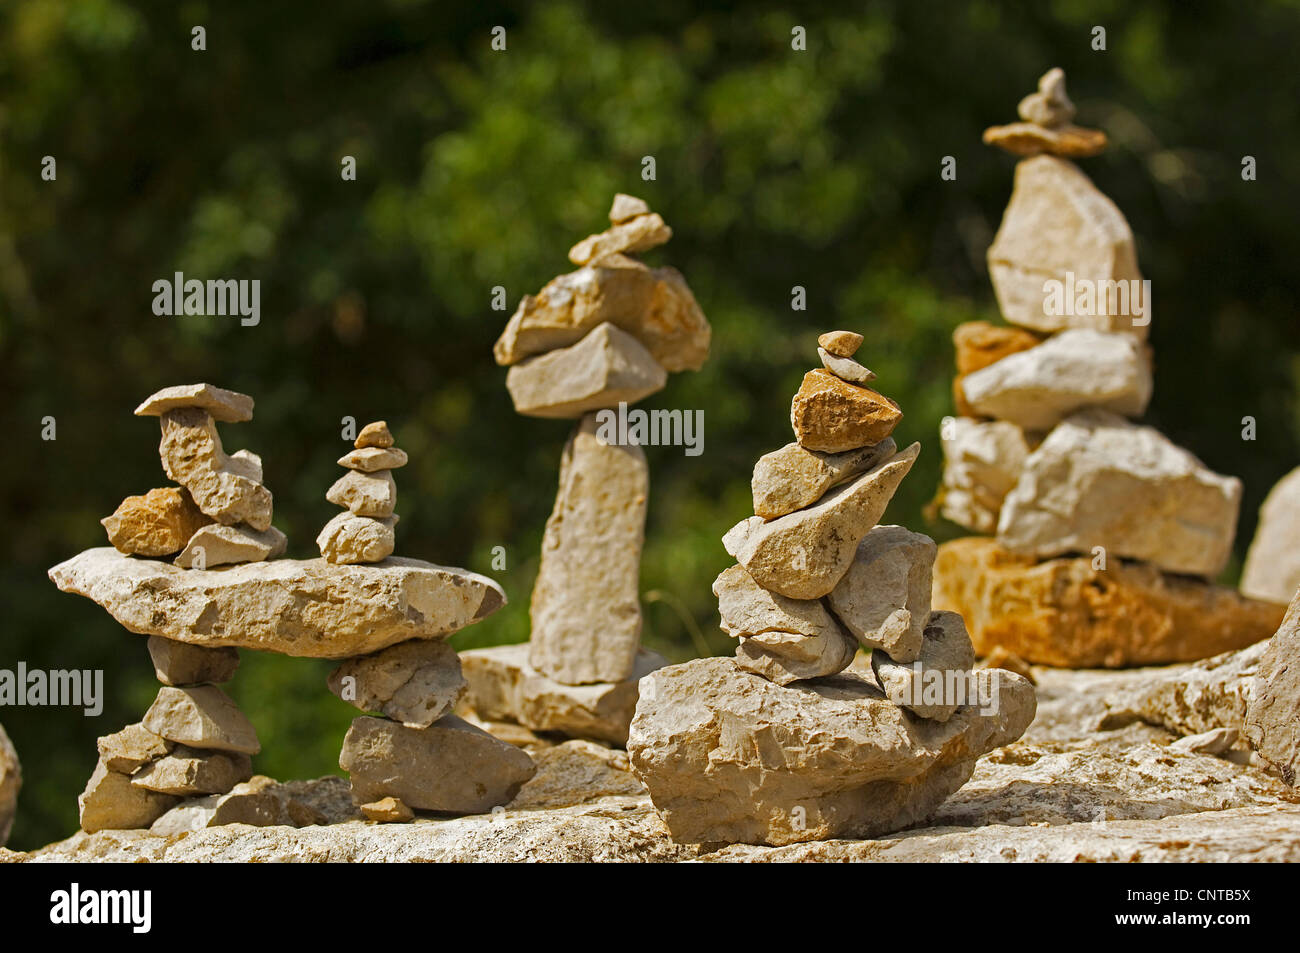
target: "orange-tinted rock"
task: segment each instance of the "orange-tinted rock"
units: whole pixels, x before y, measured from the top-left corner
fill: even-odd
[[[1017,122],[1011,124],[987,128],[983,134],[983,143],[997,146],[1017,156],[1033,156],[1046,153],[1051,155],[1068,158],[1087,157],[1098,154],[1106,148],[1108,141],[1105,132],[1069,124],[1049,129],[1032,122]]]
[[[156,558],[170,555],[182,550],[194,533],[214,520],[200,512],[188,491],[181,487],[154,488],[144,495],[127,497],[110,516],[101,520],[111,544],[121,553]]]
[[[959,374],[968,374],[982,369],[1010,355],[1036,346],[1042,342],[1041,337],[1021,328],[1007,325],[994,325],[985,321],[964,322],[954,330],[952,338],[956,353],[956,369]]]
[[[933,609],[956,611],[965,617],[977,654],[985,657],[1000,647],[1031,663],[1073,668],[1121,667],[1193,661],[1247,646],[1272,635],[1282,619],[1283,607],[1242,597],[1236,590],[1184,576],[1163,573],[1151,565],[1110,560],[1104,570],[1092,569],[1092,557],[1064,557],[1041,562],[1011,553],[988,538],[964,538],[940,545],[934,569]]]
[[[871,389],[851,384],[825,370],[817,369],[807,373],[792,402],[791,421],[798,444],[809,450],[837,453],[878,443],[890,435],[903,415],[895,402]]]

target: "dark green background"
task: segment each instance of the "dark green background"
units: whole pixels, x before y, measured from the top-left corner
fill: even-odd
[[[491,547],[506,546],[508,608],[456,638],[457,647],[526,639],[528,597],[568,424],[514,415],[490,347],[509,316],[489,309],[490,288],[505,285],[511,306],[563,270],[571,243],[601,227],[616,189],[643,196],[676,230],[674,241],[646,257],[682,269],[714,327],[713,355],[702,372],[678,375],[645,406],[705,409],[705,454],[651,447],[652,495],[643,573],[646,644],[677,660],[726,649],[709,583],[729,563],[718,537],[750,511],[748,480],[754,459],[790,440],[788,404],[823,329],[852,328],[867,335],[862,356],[907,414],[896,436],[926,448],[887,517],[948,539],[956,528],[927,523],[922,512],[939,479],[938,421],[950,411],[951,329],[963,320],[997,317],[983,259],[1010,191],[1014,159],[979,143],[984,126],[1013,119],[1016,104],[1048,66],[1064,66],[1083,123],[1106,129],[1114,146],[1083,166],[1132,222],[1144,274],[1153,280],[1157,391],[1147,419],[1246,487],[1237,557],[1245,551],[1264,492],[1299,459],[1296,239],[1300,16],[1296,3],[1127,2],[778,4],[566,2],[532,6],[375,0],[365,4],[12,0],[0,6],[0,395],[6,419],[2,667],[105,668],[107,707],[97,720],[70,709],[0,710],[24,762],[26,784],[11,847],[30,848],[76,829],[76,798],[95,763],[94,738],[139,718],[155,690],[142,637],[123,630],[90,601],[56,592],[44,570],[105,538],[98,523],[123,497],[165,484],[157,456],[157,423],[130,415],[138,400],[164,385],[204,380],[256,396],[256,419],[223,428],[227,447],[261,453],[291,557],[312,557],[316,532],[335,511],[323,494],[338,473],[340,417],[387,418],[413,462],[399,473],[399,553],[489,572]],[[285,779],[331,772],[352,711],[324,688],[331,663],[247,655],[231,692],[255,723],[265,746],[256,769]],[[151,283],[173,273],[262,280],[262,322],[153,316]],[[489,50],[491,27],[508,27],[508,52]],[[1259,181],[1240,180],[1242,155],[1258,158]],[[341,156],[357,157],[358,181],[340,181]],[[807,288],[808,311],[790,311],[791,286]],[[657,181],[640,181],[641,156],[657,157]],[[806,26],[808,52],[790,51],[793,25]],[[192,25],[207,27],[207,52],[190,50]],[[45,154],[58,158],[57,182],[38,177]],[[1107,27],[1108,50],[1090,49],[1092,26]],[[957,181],[939,180],[943,156],[957,158]],[[1240,439],[1244,415],[1258,419],[1258,440]],[[44,416],[57,418],[57,441],[39,439]]]

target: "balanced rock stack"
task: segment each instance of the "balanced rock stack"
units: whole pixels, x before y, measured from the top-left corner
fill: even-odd
[[[510,367],[506,383],[517,411],[528,416],[579,419],[562,455],[558,495],[545,531],[539,571],[531,601],[530,643],[469,651],[461,655],[469,685],[468,704],[482,719],[517,723],[534,730],[623,744],[636,702],[638,680],[665,660],[640,646],[639,568],[649,490],[648,466],[640,445],[609,439],[618,428],[601,427],[601,411],[612,414],[664,388],[668,372],[699,369],[708,355],[711,329],[682,275],[671,267],[651,268],[631,256],[669,241],[673,232],[641,199],[618,194],[608,215],[613,226],[574,245],[568,256],[580,269],[553,279],[538,294],[525,296],[493,349],[498,364]]]
[[[251,453],[225,455],[212,421],[250,419],[253,399],[206,385],[161,390],[136,412],[161,415],[163,469],[183,487],[128,499],[105,524],[114,547],[92,548],[52,568],[48,574],[60,589],[92,598],[130,631],[146,635],[156,677],[164,685],[140,722],[99,740],[99,761],[80,801],[82,830],[144,828],[168,835],[225,823],[304,825],[319,822],[324,815],[297,797],[292,781],[285,785],[252,773],[251,758],[260,748],[254,727],[219,685],[234,677],[241,647],[299,657],[342,659],[360,689],[353,703],[416,723],[443,707],[455,657],[440,640],[495,611],[506,601],[500,587],[485,576],[410,559],[391,558],[369,566],[279,559],[285,540],[270,527],[271,495],[261,483],[261,462]],[[437,800],[434,810],[467,811],[506,801],[533,769],[524,753],[454,719],[429,724],[473,738],[437,751],[440,791],[459,784],[464,797]],[[401,794],[411,772],[430,771],[430,762],[396,744],[384,750],[384,731],[366,733],[355,724],[349,738],[364,734],[353,786],[367,803],[385,797],[387,784]],[[373,766],[383,766],[380,781],[366,772]],[[180,551],[175,563],[162,559]]]
[[[391,555],[395,547],[395,526],[399,518],[395,513],[396,486],[391,471],[406,465],[408,458],[405,452],[394,446],[394,438],[385,421],[377,421],[364,426],[354,441],[354,449],[337,462],[349,471],[331,486],[326,495],[328,501],[346,509],[329,521],[318,536],[317,541],[322,557],[335,564],[376,563]]]
[[[226,455],[215,422],[244,422],[252,419],[252,397],[206,384],[171,386],[155,393],[134,410],[137,416],[159,416],[162,434],[159,450],[164,472],[180,486],[154,489],[142,496],[127,497],[113,514],[101,521],[113,546],[121,553],[152,558],[175,556],[176,565],[195,569],[273,559],[285,553],[286,536],[272,525],[272,495],[264,485],[261,458],[245,449]]]
[[[1280,611],[1211,584],[1231,553],[1241,493],[1238,479],[1217,474],[1156,430],[1130,422],[1144,412],[1152,393],[1151,359],[1146,340],[1151,315],[1150,295],[1138,269],[1133,235],[1122,213],[1068,157],[1096,154],[1107,144],[1104,134],[1070,125],[1074,114],[1060,69],[1053,69],[1020,105],[1021,122],[987,130],[984,140],[1020,155],[1012,197],[987,259],[1000,310],[1010,327],[974,321],[957,327],[954,396],[959,417],[945,419],[941,436],[946,460],[938,510],[948,519],[993,539],[963,538],[940,546],[934,577],[934,606],[964,615],[980,656],[1000,648],[1033,663],[1074,667],[1145,665],[1198,659],[1259,641],[1278,627]]]
[[[875,376],[853,358],[862,336],[841,330],[818,338],[824,369],[809,371],[791,406],[795,442],[759,459],[752,479],[755,514],[725,535],[724,548],[738,561],[714,581],[724,631],[740,640],[735,657],[702,659],[657,670],[644,678],[628,742],[630,760],[675,839],[687,842],[719,841],[781,844],[838,837],[879,836],[922,820],[971,777],[977,757],[1021,736],[1036,710],[1035,691],[1027,679],[1003,669],[972,670],[976,658],[962,618],[954,612],[931,612],[930,579],[936,547],[927,536],[877,522],[919,453],[919,443],[899,452],[890,434],[903,415],[894,402],[864,385]],[[850,669],[859,646],[870,652],[869,665]]]

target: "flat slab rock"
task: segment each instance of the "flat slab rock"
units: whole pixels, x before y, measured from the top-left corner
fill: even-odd
[[[691,845],[674,842],[621,752],[574,740],[534,754],[538,771],[503,812],[448,819],[418,816],[412,824],[374,824],[359,818],[344,780],[334,777],[284,784],[321,807],[323,826],[203,826],[166,836],[143,830],[81,833],[28,854],[0,850],[0,862],[269,862],[515,862],[705,861],[712,862],[824,862],[852,860],[890,862],[1170,862],[1300,861],[1300,809],[1277,778],[1227,759],[1169,748],[1174,735],[1139,724],[1115,731],[1097,731],[1094,723],[1108,696],[1152,677],[1153,669],[1121,671],[1039,670],[1038,715],[1021,740],[980,758],[968,783],[939,808],[930,824],[876,839],[837,839],[778,847]]]
[[[277,560],[206,570],[186,570],[169,564],[124,556],[109,546],[86,551],[50,569],[49,576],[61,590],[87,596],[108,610],[121,625],[136,633],[161,636],[200,646],[246,648],[298,657],[341,659],[366,654],[409,639],[443,637],[486,617],[506,603],[504,592],[495,581],[473,572],[396,556],[371,565],[335,565],[322,560]]]

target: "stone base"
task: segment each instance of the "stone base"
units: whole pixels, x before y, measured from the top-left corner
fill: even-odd
[[[1271,636],[1281,621],[1285,607],[1244,598],[1235,590],[1192,578],[1164,573],[1150,565],[1110,559],[1106,570],[1093,570],[1091,557],[1061,557],[1040,562],[1009,552],[992,539],[972,537],[941,544],[933,575],[933,608],[958,612],[964,617],[978,655],[984,656],[1000,647],[1032,663],[1069,668],[1112,668],[1194,661],[1242,648]]]
[[[465,697],[466,704],[483,720],[514,722],[535,731],[559,733],[569,737],[606,741],[621,746],[626,744],[629,726],[637,704],[639,679],[668,663],[660,655],[644,649],[639,650],[632,675],[624,681],[572,686],[558,683],[528,665],[529,645],[523,643],[467,651],[460,654],[463,673],[469,687]]]
[[[979,756],[1019,738],[1035,715],[1035,690],[1024,678],[1003,670],[980,671],[974,696],[944,723],[919,718],[890,702],[871,681],[851,673],[781,686],[738,668],[731,658],[707,658],[665,668],[648,678],[627,742],[630,762],[676,842],[721,842],[778,845],[845,837],[877,837],[922,822],[971,778]]]

